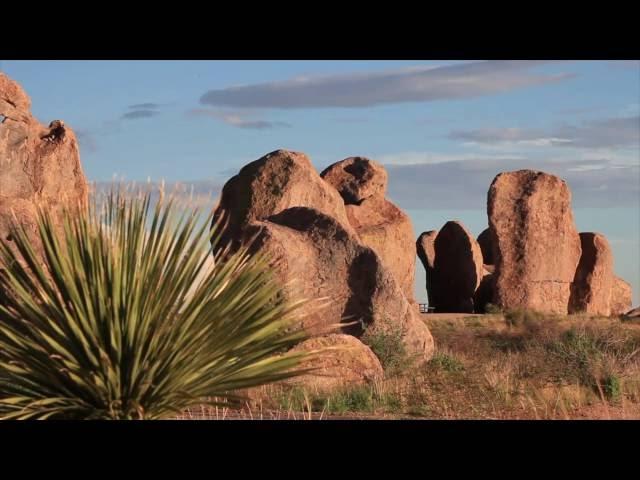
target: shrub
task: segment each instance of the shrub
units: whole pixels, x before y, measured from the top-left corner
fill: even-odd
[[[498,314],[502,313],[502,309],[498,306],[491,303],[487,303],[485,307],[485,313],[490,314]]]
[[[442,352],[436,352],[430,361],[428,362],[430,366],[444,371],[451,372],[459,372],[464,371],[464,365],[455,357],[446,353]]]
[[[535,311],[523,309],[514,309],[504,312],[505,323],[510,327],[527,327],[529,328],[537,326],[541,322],[545,320],[545,315]]]
[[[400,375],[414,365],[414,359],[407,352],[404,342],[404,331],[400,326],[384,328],[376,329],[368,328],[365,332],[361,339],[365,344],[369,346],[374,353],[379,359],[385,372],[389,376]]]
[[[218,245],[221,237],[220,225],[197,227],[198,210],[177,215],[171,201],[159,201],[150,217],[150,197],[128,199],[119,194],[111,194],[100,214],[94,205],[82,213],[63,212],[61,234],[47,210],[40,210],[38,232],[45,256],[42,264],[22,226],[12,227],[13,248],[2,238],[0,244],[0,262],[6,266],[1,281],[8,293],[0,310],[0,414],[3,418],[122,419],[153,419],[171,416],[199,403],[226,404],[237,399],[231,392],[287,378],[302,373],[298,364],[309,357],[304,353],[280,354],[306,337],[304,332],[291,326],[297,323],[300,302],[274,302],[280,288],[267,269],[267,259],[262,256],[249,256],[245,248],[236,253],[224,252],[207,268],[210,244]]]
[[[622,392],[620,379],[617,375],[613,374],[609,374],[604,378],[602,387],[605,397],[610,400],[616,400],[620,398]]]

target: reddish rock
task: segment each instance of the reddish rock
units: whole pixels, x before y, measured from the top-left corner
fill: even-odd
[[[303,207],[292,207],[261,222],[255,222],[247,232],[251,236],[256,235],[256,240],[252,247],[253,251],[267,252],[271,256],[273,269],[286,287],[285,294],[295,298],[322,299],[323,308],[310,307],[303,321],[303,327],[314,333],[323,333],[334,324],[343,323],[342,332],[360,337],[365,328],[401,328],[405,333],[405,342],[410,351],[426,359],[431,356],[433,349],[433,340],[417,311],[405,297],[397,281],[374,251],[362,245],[356,235],[348,231],[335,219],[316,210]]]
[[[41,248],[36,236],[37,206],[42,205],[48,208],[54,219],[59,221],[59,215],[63,208],[83,208],[87,206],[88,188],[81,166],[78,145],[74,132],[61,121],[55,119],[48,127],[39,123],[31,114],[29,97],[17,83],[0,72],[0,236],[6,239],[9,235],[8,229],[12,218],[16,218],[26,229],[37,250]]]
[[[347,230],[351,231],[342,199],[335,189],[322,180],[306,155],[302,153],[283,150],[277,150],[243,167],[237,175],[233,177],[224,185],[219,202],[214,214],[213,222],[224,220],[228,222],[223,243],[232,240],[236,246],[245,239],[244,228],[253,222],[267,219],[291,207],[310,207],[333,217]]]
[[[584,313],[595,315],[609,316],[611,312],[611,295],[614,281],[613,266],[613,257],[611,249],[605,236],[597,233],[583,232],[580,236],[582,253],[571,290],[569,313]]]
[[[549,313],[566,314],[569,306],[570,290],[581,255],[580,239],[575,226],[571,205],[571,194],[567,185],[562,179],[546,173],[526,170],[502,173],[495,177],[488,194],[488,212],[495,267],[495,303],[505,309],[526,309]]]
[[[631,309],[632,305],[632,289],[630,284],[624,280],[614,275],[614,278],[611,299],[611,316],[617,316],[622,315]]]
[[[388,270],[394,275],[407,299],[412,300],[414,296],[415,272],[415,254],[406,248],[413,243],[414,235],[413,227],[409,217],[391,202],[381,197],[371,197],[364,200],[358,205],[346,205],[347,215],[351,225],[355,230],[363,244],[373,249],[381,259]]]
[[[383,368],[379,360],[369,347],[353,336],[342,334],[330,334],[325,336],[315,337],[303,342],[292,349],[292,353],[300,351],[307,352],[318,351],[328,349],[324,353],[302,364],[301,368],[313,368],[312,372],[290,380],[286,383],[304,386],[306,389],[317,392],[325,392],[334,390],[340,387],[362,385],[374,382],[383,378],[384,374]]]
[[[482,253],[475,239],[461,223],[456,221],[450,221],[445,224],[436,237],[434,246],[435,250],[435,261],[434,265],[435,277],[434,304],[436,312],[447,313],[470,313],[474,312],[473,299],[474,295],[483,277]]]
[[[363,244],[373,249],[379,256],[385,265],[397,279],[403,292],[409,300],[413,302],[415,277],[415,255],[407,249],[407,245],[412,243],[415,237],[411,221],[407,215],[395,205],[384,197],[387,184],[387,174],[383,166],[371,160],[361,157],[352,157],[333,164],[322,172],[321,176],[340,193],[346,205],[347,217]]]
[[[384,197],[386,191],[388,175],[383,166],[376,162],[363,157],[351,157],[333,164],[327,168],[320,174],[323,179],[336,188],[344,200],[346,204],[352,204],[357,205],[364,200],[371,197]]]
[[[491,238],[490,235],[490,229],[484,229],[477,238],[477,241],[480,247],[483,257],[483,261],[485,265],[493,265],[494,263]]]

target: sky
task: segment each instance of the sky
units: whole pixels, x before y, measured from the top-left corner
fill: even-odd
[[[633,285],[634,305],[640,304],[640,61],[472,61],[0,61],[0,70],[19,82],[31,97],[33,114],[45,123],[62,118],[78,135],[84,172],[92,181],[109,181],[115,177],[131,181],[195,182],[196,187],[215,196],[224,182],[247,163],[279,148],[307,153],[318,170],[349,156],[365,156],[383,163],[389,172],[388,197],[410,215],[416,234],[441,227],[449,220],[461,220],[475,236],[487,227],[486,194],[492,180],[498,172],[529,168],[556,174],[568,181],[578,230],[605,233],[613,249],[616,273]],[[425,302],[424,273],[418,261],[416,297]]]

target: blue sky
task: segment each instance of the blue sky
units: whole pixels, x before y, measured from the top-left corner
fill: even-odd
[[[410,213],[416,233],[441,227],[448,219],[461,219],[475,235],[486,227],[486,192],[493,177],[501,171],[532,167],[562,176],[572,188],[576,220],[579,231],[598,231],[607,235],[613,247],[617,273],[633,284],[635,305],[640,301],[640,62],[590,61],[519,62],[441,61],[0,61],[0,69],[22,84],[32,99],[34,113],[44,123],[60,117],[79,134],[84,171],[91,180],[110,180],[114,175],[130,180],[204,181],[215,190],[244,164],[280,147],[307,153],[318,169],[352,155],[366,156],[384,163],[390,172],[389,197]],[[416,293],[423,299],[423,281],[419,278]]]

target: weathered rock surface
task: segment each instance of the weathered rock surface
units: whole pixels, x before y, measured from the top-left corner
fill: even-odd
[[[546,173],[528,170],[502,173],[496,176],[488,192],[488,210],[490,233],[495,266],[495,303],[505,309],[519,308],[566,315],[569,306],[570,290],[581,255],[580,239],[575,226],[571,205],[571,194],[567,185],[562,179]]]
[[[420,319],[419,314],[404,295],[395,278],[373,250],[361,244],[356,234],[349,232],[335,219],[317,210],[304,207],[292,207],[261,222],[255,222],[246,230],[250,236],[257,235],[252,250],[269,252],[272,259],[272,266],[286,288],[286,295],[311,299],[328,299],[323,309],[311,308],[303,321],[303,326],[311,332],[325,332],[332,324],[358,322],[354,325],[344,325],[343,332],[360,337],[364,331],[363,327],[377,329],[402,328],[407,348],[413,353],[429,359],[433,350],[433,340],[428,329]]]
[[[353,336],[342,334],[332,334],[324,336],[315,337],[305,341],[293,348],[292,352],[302,351],[307,352],[328,348],[333,349],[317,357],[302,364],[301,368],[313,368],[314,371],[299,377],[290,380],[286,383],[304,386],[309,389],[321,392],[330,391],[341,387],[367,384],[383,378],[384,374],[383,368],[379,360],[369,347]]]
[[[339,192],[345,203],[348,219],[363,244],[371,248],[378,254],[385,265],[395,277],[406,297],[412,302],[414,294],[415,270],[415,254],[406,248],[415,238],[412,224],[408,216],[394,204],[385,198],[387,183],[387,173],[383,166],[374,161],[361,157],[351,157],[333,164],[321,173],[321,177]]]
[[[351,204],[358,205],[362,201],[371,197],[384,197],[386,191],[388,176],[386,171],[383,166],[372,160],[362,157],[351,157],[333,164],[321,172],[321,177],[335,188],[340,194],[347,205]]]
[[[237,175],[231,178],[224,186],[214,216],[213,223],[222,219],[228,221],[224,243],[230,240],[236,245],[245,240],[243,229],[252,222],[264,220],[291,207],[311,207],[336,219],[348,231],[352,230],[349,223],[342,198],[334,188],[322,180],[306,155],[302,153],[283,150],[277,150],[244,166]]]
[[[28,234],[38,250],[39,246],[36,237],[37,205],[47,206],[55,221],[63,208],[85,207],[87,203],[88,187],[81,166],[77,139],[73,131],[57,119],[47,127],[39,123],[30,113],[30,99],[20,86],[4,74],[0,72],[0,236],[6,240],[11,219],[15,217],[26,229]]]
[[[609,316],[611,312],[611,297],[614,279],[613,266],[613,255],[606,237],[598,233],[582,232],[580,236],[582,253],[571,290],[569,313],[576,313],[581,312],[593,315]]]
[[[483,230],[477,238],[477,241],[480,247],[483,256],[483,260],[484,264],[489,265],[493,265],[494,263],[492,241],[491,243],[490,229],[486,228],[488,229]]]
[[[461,223],[456,221],[449,221],[441,229],[435,239],[435,260],[434,264],[435,280],[437,286],[434,290],[434,305],[437,313],[472,313],[474,309],[473,297],[483,277],[483,262],[481,250],[475,239]]]
[[[613,286],[611,296],[611,315],[616,316],[621,315],[631,309],[632,305],[632,289],[630,284],[624,280],[616,276],[614,276]]]

